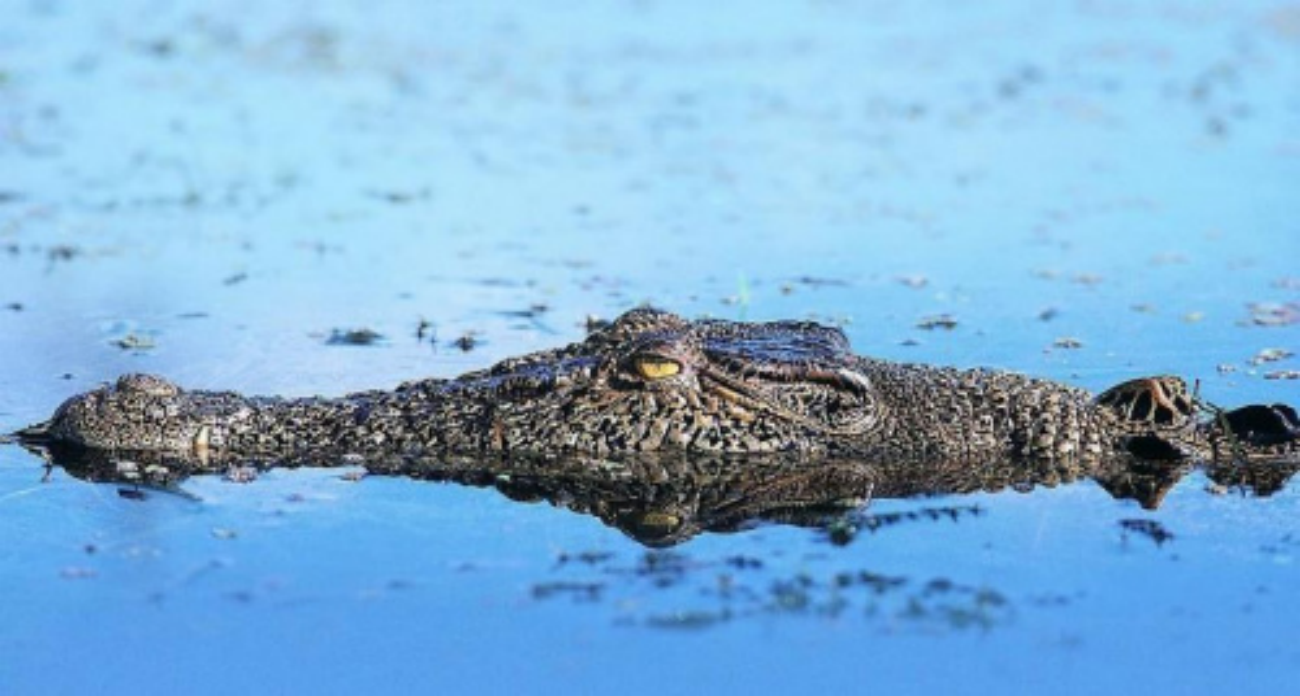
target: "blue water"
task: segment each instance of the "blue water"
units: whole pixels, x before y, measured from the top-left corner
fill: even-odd
[[[504,3],[103,3],[0,1],[0,432],[43,419],[62,399],[128,371],[160,372],[187,386],[287,394],[333,394],[466,370],[582,337],[584,320],[648,302],[692,316],[762,319],[812,317],[844,326],[857,351],[894,359],[1008,368],[1099,389],[1137,374],[1173,372],[1201,380],[1202,394],[1222,404],[1300,400],[1295,380],[1265,378],[1298,362],[1250,363],[1265,348],[1300,349],[1297,325],[1262,326],[1255,319],[1300,304],[1300,6],[1272,3],[709,3],[580,3],[558,10]],[[139,501],[76,479],[13,446],[0,449],[0,693],[483,691],[656,693],[813,690],[1125,692],[1151,682],[1178,693],[1282,693],[1300,673],[1293,617],[1299,616],[1300,491],[1294,483],[1269,498],[1208,492],[1204,475],[1189,475],[1154,512],[1114,500],[1095,484],[937,499],[872,502],[873,514],[976,505],[980,515],[899,523],[837,547],[820,531],[779,526],[701,537],[656,555],[595,519],[479,489],[374,477],[353,484],[329,470],[272,471],[246,486],[202,476]],[[331,330],[367,327],[386,336],[376,347],[327,346]],[[1155,519],[1175,536],[1162,546],[1120,527],[1121,519]],[[845,581],[866,572],[900,580],[886,589]],[[918,329],[924,318],[949,314],[952,331]],[[116,346],[127,336],[148,341],[141,351]]]

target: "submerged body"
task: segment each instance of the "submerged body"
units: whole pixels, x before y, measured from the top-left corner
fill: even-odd
[[[1284,405],[1254,406],[1213,416],[1201,414],[1181,379],[1162,377],[1131,381],[1095,397],[1078,388],[1004,372],[898,364],[854,355],[841,331],[805,322],[744,323],[686,320],[663,311],[637,308],[578,343],[509,360],[455,379],[412,382],[391,391],[364,392],[333,399],[283,399],[181,389],[158,377],[137,374],[65,402],[51,420],[24,433],[93,449],[145,450],[266,461],[291,460],[345,453],[363,456],[471,452],[611,454],[670,451],[745,454],[795,452],[811,455],[1086,460],[1124,450],[1156,458],[1217,457],[1228,444],[1236,455],[1291,457],[1300,428],[1294,410]]]

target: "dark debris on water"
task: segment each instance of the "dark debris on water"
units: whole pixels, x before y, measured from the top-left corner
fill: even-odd
[[[451,346],[465,352],[469,352],[473,350],[481,344],[481,340],[478,333],[473,331],[468,331],[452,341]]]
[[[358,328],[354,329],[333,329],[325,341],[327,345],[336,346],[367,346],[378,345],[384,341],[383,334],[368,328]]]
[[[565,581],[561,580],[538,583],[533,585],[531,592],[534,599],[543,600],[561,597],[566,597],[578,602],[596,602],[601,599],[605,586],[603,582],[585,582]]]
[[[535,319],[539,318],[551,310],[548,304],[542,303],[535,303],[524,309],[512,310],[504,310],[498,313],[502,316],[512,318],[531,319]]]
[[[1175,535],[1162,525],[1159,521],[1148,519],[1124,519],[1119,521],[1119,525],[1123,531],[1122,538],[1126,542],[1130,533],[1148,538],[1159,548],[1174,539]]]
[[[950,330],[955,329],[958,324],[957,320],[948,314],[943,314],[934,316],[924,317],[916,324],[917,328],[925,330],[933,330],[937,329]]]

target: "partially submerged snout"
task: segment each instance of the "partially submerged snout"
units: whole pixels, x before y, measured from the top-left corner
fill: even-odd
[[[19,430],[7,435],[0,435],[0,443],[13,442],[24,445],[43,445],[55,441],[50,431],[51,421],[44,421]]]
[[[37,445],[55,441],[95,449],[141,449],[171,451],[190,450],[202,427],[192,416],[193,410],[186,408],[184,393],[175,385],[157,376],[130,373],[119,378],[117,382],[68,399],[60,406],[49,420],[28,427],[13,434],[20,442]]]

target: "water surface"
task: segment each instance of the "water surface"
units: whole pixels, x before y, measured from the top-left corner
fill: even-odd
[[[1135,375],[1171,372],[1200,380],[1203,395],[1223,404],[1298,400],[1295,357],[1260,362],[1265,349],[1299,350],[1300,6],[1283,3],[787,3],[583,3],[561,12],[492,3],[323,3],[300,5],[121,2],[102,7],[9,0],[0,9],[0,432],[45,418],[62,399],[130,371],[159,372],[186,386],[296,395],[335,394],[484,367],[503,357],[581,339],[586,321],[648,302],[687,315],[756,320],[811,317],[843,326],[857,351],[893,359],[1016,369],[1097,390]],[[1266,498],[1188,475],[1150,512],[1087,481],[1054,489],[873,502],[868,513],[889,521],[838,546],[827,531],[782,525],[697,537],[668,551],[651,551],[594,518],[480,489],[379,476],[352,483],[332,469],[275,470],[248,484],[196,476],[177,494],[82,482],[13,446],[0,447],[1,689],[7,693],[482,690],[662,692],[815,689],[1123,691],[1152,680],[1180,693],[1280,692],[1300,673],[1294,634],[1300,501],[1295,483]],[[330,345],[334,330],[379,332],[375,346]],[[1173,536],[1159,543],[1124,521],[1151,520]],[[954,328],[920,328],[945,315]]]

